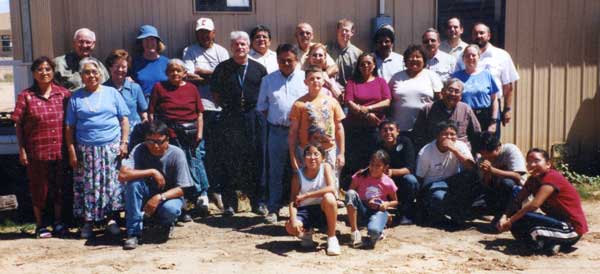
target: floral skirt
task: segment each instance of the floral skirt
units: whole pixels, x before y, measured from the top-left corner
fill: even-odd
[[[102,221],[114,211],[124,210],[124,187],[118,180],[118,166],[119,141],[105,145],[98,146],[78,144],[76,147],[79,167],[74,172],[74,181],[73,188],[74,192],[73,213],[76,218],[80,218],[87,222],[94,221]]]

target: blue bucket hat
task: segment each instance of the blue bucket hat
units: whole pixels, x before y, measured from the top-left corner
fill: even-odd
[[[162,40],[158,34],[158,31],[154,26],[150,25],[142,25],[139,29],[138,35],[136,39],[143,39],[149,37],[155,37],[159,40],[162,41]]]

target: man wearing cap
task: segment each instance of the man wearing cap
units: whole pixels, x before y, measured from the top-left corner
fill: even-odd
[[[393,29],[390,25],[384,25],[377,30],[374,36],[376,64],[378,75],[386,80],[388,83],[394,74],[405,69],[403,56],[393,51],[394,41],[395,35]]]
[[[279,69],[277,61],[277,55],[274,51],[269,48],[271,44],[271,32],[269,28],[263,25],[257,25],[250,33],[251,43],[250,58],[258,62],[263,65],[267,69],[267,73],[271,73]]]
[[[213,155],[217,153],[220,146],[218,142],[220,137],[217,131],[217,125],[221,109],[215,105],[210,87],[210,81],[214,70],[219,63],[229,59],[229,53],[225,48],[215,43],[215,27],[213,21],[209,18],[201,18],[197,20],[195,27],[195,33],[197,42],[185,48],[183,52],[183,60],[185,63],[187,74],[187,80],[197,85],[202,99],[202,103],[205,109],[203,114],[205,139],[199,144],[200,155],[204,155],[204,164],[212,186],[218,187],[219,183],[218,180],[214,181],[212,175],[214,174],[215,162]],[[204,200],[204,196],[200,196],[199,201],[201,207],[208,205],[208,201]],[[220,200],[220,196],[216,195],[217,206],[222,207]]]
[[[83,86],[79,70],[79,63],[82,58],[91,58],[99,64],[101,76],[100,82],[103,82],[111,78],[107,70],[104,66],[101,61],[91,56],[91,54],[95,46],[96,37],[94,32],[87,28],[81,28],[75,31],[72,42],[73,52],[54,58],[56,66],[54,80],[60,85],[72,91],[75,91]]]
[[[211,90],[216,104],[222,108],[221,117],[218,127],[220,132],[219,140],[220,146],[215,170],[217,179],[221,185],[220,189],[225,207],[224,216],[232,216],[236,210],[243,210],[238,205],[236,191],[240,190],[251,197],[256,210],[263,214],[259,209],[264,201],[264,190],[260,189],[263,182],[260,178],[263,165],[263,142],[265,126],[265,117],[256,108],[262,78],[267,74],[265,67],[249,58],[250,42],[248,34],[242,31],[233,31],[230,35],[231,50],[233,57],[216,66],[211,81]]]
[[[158,82],[167,80],[166,70],[169,60],[170,59],[160,54],[164,51],[165,46],[160,37],[156,28],[151,25],[142,25],[139,30],[136,43],[137,50],[143,54],[134,57],[133,62],[132,71],[134,80],[141,86],[145,96],[148,98],[152,91],[153,86]]]

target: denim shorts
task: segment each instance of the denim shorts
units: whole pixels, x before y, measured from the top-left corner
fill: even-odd
[[[306,206],[298,207],[297,211],[296,220],[302,223],[305,230],[313,228],[320,228],[318,229],[326,228],[327,226],[325,215],[322,210],[320,205],[310,205]]]

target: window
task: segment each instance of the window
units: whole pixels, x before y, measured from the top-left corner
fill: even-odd
[[[439,32],[445,35],[445,25],[447,20],[451,17],[459,17],[465,31],[462,36],[462,40],[468,43],[472,42],[471,35],[471,31],[475,22],[482,22],[489,26],[492,34],[491,39],[492,44],[499,47],[504,48],[505,16],[505,9],[506,5],[505,0],[437,0],[438,14],[437,16],[438,28]]]
[[[252,5],[253,0],[194,0],[194,11],[197,12],[252,12]]]
[[[0,42],[2,47],[2,51],[7,52],[11,51],[12,49],[11,35],[0,35]]]

